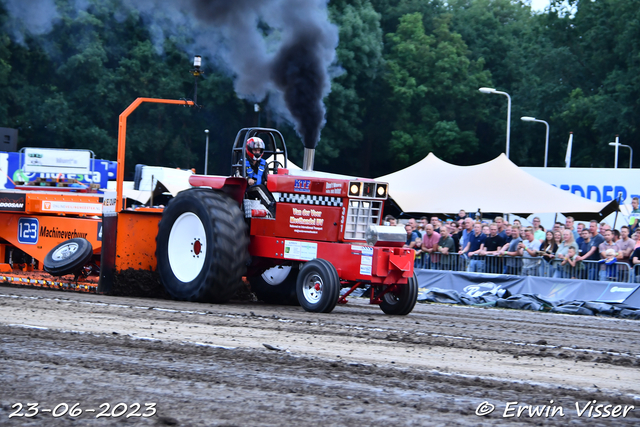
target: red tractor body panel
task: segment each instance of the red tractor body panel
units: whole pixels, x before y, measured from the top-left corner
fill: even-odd
[[[212,176],[202,175],[193,175],[189,177],[189,183],[195,187],[209,187],[213,189],[221,190],[230,196],[240,204],[242,203],[243,198],[247,185],[246,179],[235,177]]]
[[[357,282],[368,282],[378,284],[406,284],[408,279],[413,275],[414,250],[402,248],[371,247],[362,242],[347,243],[323,242],[304,240],[285,239],[277,237],[258,236],[252,234],[249,249],[251,255],[255,257],[261,257],[286,261],[299,261],[303,262],[318,258],[326,259],[334,265],[342,281]]]
[[[289,171],[279,171],[278,175],[269,175],[267,187],[277,200],[275,218],[251,218],[249,251],[252,256],[272,260],[277,263],[304,262],[318,258],[327,260],[334,266],[342,282],[362,282],[378,284],[406,284],[413,274],[414,250],[400,247],[373,247],[365,244],[364,233],[370,225],[379,225],[381,221],[383,198],[373,194],[369,197],[349,197],[349,187],[355,182],[368,183],[375,186],[376,181],[335,177],[326,177],[325,173],[315,177],[312,171],[289,176]],[[369,207],[362,210],[361,204]],[[371,209],[377,203],[378,208]]]
[[[340,233],[341,215],[344,216],[342,207],[330,207],[310,205],[303,205],[281,202],[276,205],[276,220],[272,219],[254,218],[251,221],[250,235],[254,235],[298,239],[329,241],[333,242],[338,241]]]

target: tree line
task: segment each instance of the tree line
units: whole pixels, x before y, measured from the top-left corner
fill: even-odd
[[[468,165],[490,160],[505,151],[507,104],[505,97],[480,93],[478,87],[491,87],[510,94],[512,101],[510,159],[520,166],[543,166],[545,125],[521,121],[520,116],[532,116],[550,123],[549,166],[563,166],[569,131],[574,133],[572,167],[613,167],[613,148],[607,145],[619,134],[621,143],[637,147],[640,100],[640,0],[583,0],[553,1],[545,13],[532,13],[527,0],[331,0],[328,6],[330,18],[338,27],[340,38],[330,94],[325,99],[327,111],[316,158],[316,169],[370,177],[381,176],[417,162],[430,152],[451,164]],[[175,35],[166,35],[159,52],[153,31],[135,11],[122,12],[122,0],[85,0],[88,6],[78,12],[75,0],[57,0],[59,17],[47,34],[29,35],[18,41],[10,30],[15,21],[0,1],[0,126],[19,129],[20,146],[33,146],[92,149],[98,157],[115,160],[118,116],[136,97],[191,98],[194,91],[194,77],[189,73],[193,52],[185,52]],[[302,144],[291,126],[263,107],[257,113],[252,102],[236,97],[232,76],[204,57],[205,80],[198,81],[198,109],[156,105],[138,109],[129,119],[127,165],[139,163],[204,170],[205,128],[210,130],[209,172],[228,174],[232,141],[240,128],[259,125],[277,127],[285,135],[292,160],[301,164]],[[620,153],[621,165],[628,161],[628,150]],[[186,27],[182,37],[190,37]]]

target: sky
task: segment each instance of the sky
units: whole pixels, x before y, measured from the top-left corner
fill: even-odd
[[[548,6],[550,2],[549,0],[532,0],[531,5],[532,9],[536,11],[544,11],[544,8]]]

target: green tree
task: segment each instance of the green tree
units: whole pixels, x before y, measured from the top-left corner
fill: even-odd
[[[483,60],[470,60],[468,50],[460,35],[450,31],[451,15],[443,15],[435,19],[433,25],[435,29],[432,35],[425,34],[421,13],[413,13],[402,17],[396,32],[387,35],[390,51],[387,57],[386,81],[392,91],[387,105],[392,129],[389,154],[395,167],[403,167],[415,162],[431,152],[444,159],[449,161],[464,153],[470,156],[479,149],[475,129],[479,118],[477,88],[489,83],[489,73],[483,70]]]
[[[337,59],[341,74],[333,79],[330,94],[325,100],[327,111],[326,117],[327,123],[323,130],[318,149],[317,164],[328,170],[341,171],[349,170],[353,173],[369,174],[372,150],[368,149],[370,140],[364,138],[364,130],[368,121],[369,103],[375,90],[375,83],[382,70],[382,54],[383,46],[379,15],[368,0],[356,0],[349,3],[339,2],[330,4],[331,20],[340,27]],[[354,157],[359,161],[353,162]]]

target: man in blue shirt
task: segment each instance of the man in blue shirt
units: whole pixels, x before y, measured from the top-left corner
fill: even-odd
[[[418,232],[413,230],[413,228],[410,224],[406,224],[405,229],[407,233],[407,237],[406,241],[405,248],[418,249],[416,246],[417,241],[420,237],[419,233]]]
[[[463,250],[464,249],[469,241],[469,236],[474,233],[473,232],[473,227],[474,221],[470,218],[466,218],[463,222],[463,229],[461,235],[460,242],[460,246]]]
[[[468,238],[468,242],[463,250],[459,251],[461,255],[467,255],[471,261],[470,262],[467,271],[472,272],[484,272],[485,266],[484,259],[480,259],[477,254],[484,250],[484,244],[486,239],[486,235],[482,234],[482,224],[476,223],[473,227],[473,233],[469,234]]]

